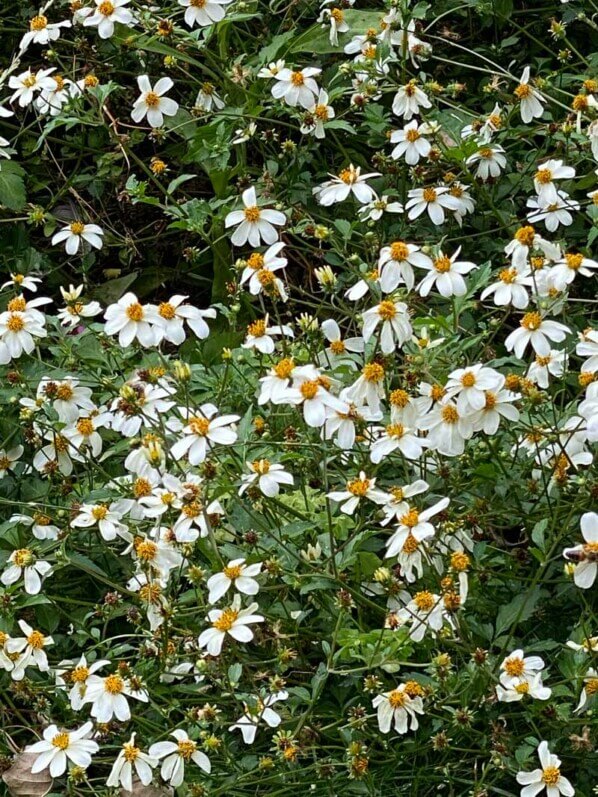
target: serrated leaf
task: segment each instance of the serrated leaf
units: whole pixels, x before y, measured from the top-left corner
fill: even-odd
[[[17,211],[21,210],[26,204],[26,194],[24,181],[17,164],[7,163],[9,164],[3,164],[0,170],[0,203],[10,210]]]

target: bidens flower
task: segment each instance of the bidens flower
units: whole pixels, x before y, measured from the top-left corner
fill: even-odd
[[[373,699],[372,704],[377,711],[378,725],[381,732],[385,734],[389,733],[394,719],[395,730],[400,734],[405,734],[409,729],[416,730],[419,724],[416,714],[424,714],[422,700],[423,688],[414,681],[406,684],[401,684],[391,691],[378,695]]]
[[[376,193],[366,182],[369,178],[381,176],[379,172],[368,173],[361,176],[361,169],[350,164],[348,168],[341,171],[338,176],[330,175],[332,179],[313,189],[313,193],[321,205],[328,206],[346,200],[351,193],[363,205],[369,203],[376,197]]]
[[[88,26],[97,27],[99,35],[101,39],[109,39],[114,33],[115,22],[127,26],[134,22],[134,14],[126,7],[131,0],[95,0],[96,7],[92,12],[87,15],[83,21],[83,26]]]
[[[319,89],[314,77],[321,73],[321,69],[312,67],[294,71],[286,67],[284,67],[272,75],[276,81],[272,88],[272,96],[276,99],[283,99],[289,105],[293,107],[299,105],[308,110],[313,106],[319,93]]]
[[[279,236],[274,226],[284,226],[286,222],[286,217],[284,213],[273,209],[258,207],[255,187],[250,187],[243,192],[242,199],[245,209],[229,212],[225,219],[225,228],[233,226],[237,227],[231,238],[233,245],[241,246],[248,242],[252,246],[259,246],[262,241],[267,244],[273,244]]]
[[[238,495],[242,495],[251,485],[255,484],[262,493],[267,497],[274,497],[279,494],[280,485],[284,484],[289,485],[293,485],[293,476],[284,470],[283,465],[272,463],[265,459],[261,459],[246,463],[251,472],[242,476],[242,482]]]
[[[179,107],[177,102],[163,95],[173,87],[173,81],[167,77],[159,79],[153,88],[147,75],[143,75],[136,78],[141,95],[134,104],[131,116],[137,124],[145,117],[152,128],[158,128],[162,126],[164,121],[164,116],[174,116],[177,112]]]
[[[158,759],[141,751],[135,744],[135,733],[133,733],[128,742],[124,744],[113,766],[106,783],[108,787],[117,787],[121,784],[125,791],[131,792],[133,788],[133,770],[143,785],[149,785],[153,777],[152,769],[158,765]]]
[[[175,738],[176,742],[165,741],[153,744],[148,750],[149,756],[159,760],[163,759],[160,773],[163,780],[175,788],[183,783],[185,775],[185,764],[191,761],[209,775],[211,768],[211,764],[207,756],[199,750],[196,742],[190,739],[187,733],[181,729],[176,729],[170,735]]]
[[[92,248],[101,249],[103,245],[102,237],[104,234],[102,228],[94,224],[86,224],[78,220],[67,225],[53,236],[51,241],[53,245],[60,243],[64,241],[67,254],[74,255],[82,248],[84,243],[89,244]]]
[[[515,88],[514,93],[520,104],[520,112],[522,121],[527,125],[534,118],[538,118],[542,116],[544,111],[543,103],[544,99],[541,94],[534,89],[529,83],[530,77],[530,67],[526,67],[521,77],[519,85]]]
[[[206,27],[222,20],[225,16],[226,12],[224,6],[228,5],[233,0],[178,0],[180,6],[185,7],[184,21],[190,27],[196,25],[199,27]]]
[[[582,515],[580,523],[582,535],[585,542],[572,548],[565,548],[562,556],[571,561],[577,563],[574,572],[574,581],[577,586],[583,589],[587,589],[591,587],[596,579],[598,571],[598,514],[594,512],[589,512]]]
[[[43,740],[28,746],[26,752],[37,756],[31,768],[31,774],[36,774],[48,768],[51,778],[59,777],[65,773],[69,763],[78,768],[86,769],[90,764],[94,753],[98,752],[99,746],[96,742],[88,738],[93,730],[93,725],[90,721],[76,730],[70,731],[60,731],[56,725],[51,725],[43,731]]]
[[[556,755],[551,754],[547,742],[543,740],[538,747],[538,754],[542,768],[537,769],[531,772],[521,771],[516,776],[517,782],[524,787],[521,791],[521,797],[534,797],[545,788],[547,793],[547,797],[558,797],[561,793],[565,797],[573,797],[575,791],[569,780],[563,777],[560,772],[561,761]]]
[[[241,610],[241,597],[237,594],[229,607],[224,609],[213,609],[208,614],[208,619],[212,625],[201,633],[198,639],[199,648],[206,648],[207,653],[212,656],[220,655],[223,643],[227,634],[237,641],[246,643],[252,640],[254,635],[253,631],[249,628],[249,624],[264,622],[265,618],[261,615],[254,613],[259,604],[253,603]]]

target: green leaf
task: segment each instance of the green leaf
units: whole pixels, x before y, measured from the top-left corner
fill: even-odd
[[[498,612],[496,622],[496,634],[497,636],[511,628],[511,627],[527,620],[533,615],[541,595],[541,589],[537,586],[531,590],[522,594],[518,594],[507,604],[501,607]]]
[[[22,210],[26,203],[26,197],[25,186],[23,178],[24,170],[17,164],[10,162],[1,165],[0,174],[0,203],[10,210],[17,211]]]

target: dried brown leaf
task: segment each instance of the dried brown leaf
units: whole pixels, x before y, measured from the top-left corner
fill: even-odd
[[[37,757],[35,753],[22,753],[17,755],[11,767],[3,773],[2,778],[8,789],[8,794],[12,797],[44,797],[51,789],[53,781],[47,768],[38,774],[32,774],[31,769]]]
[[[173,791],[169,787],[163,786],[159,786],[159,787],[151,785],[145,786],[138,780],[134,780],[132,792],[122,789],[120,791],[120,797],[172,797]]]

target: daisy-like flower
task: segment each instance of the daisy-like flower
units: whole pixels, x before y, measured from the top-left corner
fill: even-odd
[[[279,494],[281,484],[293,485],[293,476],[285,471],[283,465],[272,463],[265,459],[260,459],[252,462],[247,462],[250,473],[242,476],[242,483],[238,493],[241,495],[252,485],[256,485],[265,497],[274,497]]]
[[[63,430],[63,435],[70,445],[69,454],[73,460],[84,461],[87,456],[98,457],[102,452],[103,442],[98,430],[108,425],[110,418],[110,414],[106,412],[93,412],[88,416],[80,417],[70,426]]]
[[[387,499],[386,493],[376,487],[376,478],[368,478],[362,470],[357,479],[349,480],[346,484],[346,489],[342,491],[332,491],[325,496],[334,502],[341,503],[340,511],[348,515],[353,515],[362,499],[367,499],[377,504],[385,504]]]
[[[404,209],[400,202],[390,202],[388,195],[384,195],[373,200],[369,203],[359,208],[358,213],[362,221],[377,221],[381,219],[384,213],[402,213]]]
[[[519,85],[514,89],[514,94],[519,102],[521,118],[524,124],[528,124],[535,118],[542,117],[544,110],[543,104],[545,101],[541,94],[530,85],[530,66],[524,68]]]
[[[516,778],[518,783],[523,786],[520,793],[522,797],[534,797],[546,788],[547,797],[557,797],[561,794],[565,797],[573,797],[575,791],[569,780],[562,776],[560,772],[561,761],[556,755],[551,754],[547,742],[542,740],[537,748],[541,767],[530,772],[522,771],[518,772]]]
[[[537,198],[529,198],[526,203],[527,206],[530,210],[527,215],[527,219],[531,223],[543,221],[546,227],[549,232],[554,232],[558,229],[559,225],[566,226],[570,226],[573,222],[573,217],[570,211],[578,211],[580,207],[579,203],[573,200],[564,191],[557,191],[557,201],[550,203],[546,203]]]
[[[381,176],[378,172],[369,173],[362,175],[360,167],[355,167],[351,163],[348,168],[342,170],[337,176],[330,174],[332,179],[313,189],[313,193],[321,205],[327,206],[344,201],[352,194],[359,203],[364,205],[372,201],[376,194],[366,181],[371,178]]]
[[[100,226],[93,224],[86,224],[78,220],[67,225],[52,237],[52,245],[65,242],[65,248],[68,255],[75,255],[82,248],[84,243],[89,244],[92,248],[101,249],[103,245],[102,237],[104,233]]]
[[[415,81],[411,81],[407,84],[400,87],[395,96],[393,101],[392,108],[393,113],[397,116],[402,116],[405,121],[409,121],[414,116],[420,114],[420,108],[428,109],[433,106],[424,91],[417,87]]]
[[[40,512],[36,512],[33,517],[21,514],[16,514],[11,517],[9,522],[14,523],[19,523],[31,528],[32,533],[35,538],[41,540],[56,540],[60,530],[57,526],[51,524],[51,518]]]
[[[343,12],[342,8],[336,7],[322,9],[317,21],[322,23],[322,27],[329,27],[329,41],[334,46],[338,46],[338,34],[346,32],[350,29]]]
[[[407,540],[412,537],[419,543],[426,539],[434,536],[436,528],[428,521],[433,517],[446,509],[450,502],[450,498],[443,498],[431,507],[421,512],[407,503],[405,512],[398,517],[398,528],[387,541],[387,551],[384,558],[391,558],[402,550]],[[392,514],[396,514],[395,508]]]
[[[230,239],[234,246],[242,246],[247,242],[253,247],[259,246],[262,241],[266,244],[276,243],[278,236],[275,226],[283,226],[287,223],[285,214],[277,210],[258,207],[256,192],[254,186],[243,191],[242,198],[244,209],[233,211],[227,214],[225,221],[225,228],[233,226],[237,228]]]
[[[385,369],[379,362],[370,362],[365,365],[359,378],[347,389],[346,396],[346,400],[354,403],[359,406],[367,405],[372,412],[379,412],[380,408],[380,402],[385,394]]]
[[[288,337],[294,337],[294,333],[290,327],[286,325],[278,325],[268,326],[269,317],[267,316],[263,319],[258,319],[247,326],[247,335],[242,347],[249,349],[256,348],[261,354],[272,354],[275,350],[275,342],[273,336],[284,335]]]
[[[152,128],[160,128],[164,122],[164,116],[170,117],[176,114],[179,107],[177,102],[164,96],[174,85],[173,81],[167,77],[159,79],[153,88],[147,74],[137,77],[137,83],[141,94],[134,104],[131,116],[137,124],[145,117]]]
[[[175,403],[167,398],[174,392],[168,387],[132,381],[125,384],[119,392],[119,396],[115,398],[110,407],[110,427],[125,437],[135,437],[143,426],[155,426],[161,413],[166,413]],[[155,454],[159,450],[154,446],[147,446],[151,455]]]
[[[0,291],[7,287],[13,287],[17,290],[28,290],[34,293],[37,292],[37,287],[42,281],[40,278],[19,273],[10,273],[10,279],[0,285]]]
[[[512,240],[507,245],[504,250],[505,254],[511,257],[512,262],[512,266],[522,273],[528,266],[528,259],[530,254],[533,249],[539,249],[547,259],[555,261],[561,258],[561,251],[559,246],[544,239],[536,233],[535,229],[530,225],[517,229]]]
[[[327,358],[333,366],[337,362],[341,362],[349,364],[352,369],[356,367],[354,359],[349,356],[353,353],[363,353],[365,346],[363,338],[361,337],[342,338],[340,327],[334,319],[325,319],[321,325],[321,330],[325,338],[330,345],[325,349],[324,356],[320,358],[320,362],[325,362]]]
[[[91,398],[93,391],[89,388],[80,386],[78,378],[67,376],[55,381],[45,376],[40,382],[38,388],[38,396],[44,395],[52,401],[52,407],[57,413],[60,421],[67,424],[72,424],[78,419],[82,411],[92,411],[96,409],[94,402]]]
[[[427,296],[434,286],[442,297],[448,298],[452,296],[464,296],[467,291],[467,286],[463,276],[478,267],[474,262],[457,260],[461,251],[460,246],[451,257],[440,251],[434,259],[428,263],[417,263],[418,267],[423,268],[428,272],[418,285],[417,288],[421,296]]]
[[[253,639],[254,633],[248,626],[253,623],[262,623],[266,618],[254,612],[259,608],[256,602],[241,610],[241,600],[240,595],[236,594],[230,606],[224,609],[214,609],[208,612],[208,619],[212,626],[201,633],[198,640],[198,645],[201,649],[205,648],[208,654],[212,656],[219,656],[221,652],[223,643],[228,633],[236,641],[246,643]]]
[[[101,312],[101,307],[98,301],[92,301],[88,303],[83,303],[80,298],[84,286],[82,284],[76,287],[71,284],[67,290],[60,286],[60,291],[65,302],[65,307],[59,310],[58,316],[63,326],[74,327],[80,323],[81,318],[91,318],[97,315]]]
[[[153,324],[156,314],[151,312],[152,308],[141,305],[135,294],[127,291],[118,301],[107,308],[104,315],[106,322],[104,330],[107,335],[118,335],[119,344],[123,348],[130,345],[136,338],[143,347],[150,347],[157,344],[159,336]]]
[[[37,559],[33,551],[29,549],[24,548],[15,550],[11,553],[7,561],[7,567],[3,572],[0,578],[0,581],[6,586],[16,583],[22,576],[24,580],[24,587],[27,594],[34,595],[40,592],[42,585],[42,579],[51,572],[51,566],[48,562]]]
[[[501,419],[504,418],[511,422],[516,422],[519,418],[519,411],[511,404],[520,397],[518,395],[507,390],[501,389],[499,390],[488,390],[484,391],[485,404],[471,416],[471,422],[473,426],[474,432],[481,431],[488,435],[494,435],[498,429]]]
[[[424,136],[430,129],[424,124],[420,124],[414,119],[407,124],[403,129],[394,131],[390,134],[390,143],[396,144],[391,153],[391,157],[396,160],[403,157],[408,165],[412,166],[417,164],[421,158],[426,158],[429,154],[431,150],[431,144]]]
[[[558,202],[559,196],[554,180],[571,179],[575,176],[575,168],[563,165],[563,160],[550,159],[539,165],[538,169],[534,177],[534,187],[538,196],[538,200],[543,206]]]
[[[510,680],[508,687],[501,684],[496,685],[496,691],[497,699],[501,702],[518,702],[522,700],[527,696],[535,699],[544,700],[549,699],[552,693],[551,689],[543,685],[541,676],[538,674],[528,677],[522,677]]]
[[[404,283],[409,291],[413,289],[415,280],[413,266],[420,267],[428,267],[432,266],[432,260],[422,252],[420,247],[397,240],[380,250],[378,265],[380,274],[379,281],[381,290],[385,293],[390,293],[396,289],[400,283]]]
[[[460,205],[456,197],[450,195],[448,186],[436,186],[438,187],[416,188],[408,191],[408,200],[405,207],[408,213],[408,218],[413,221],[426,211],[431,221],[436,225],[440,225],[444,223],[445,219],[445,210],[457,211]]]
[[[549,272],[549,279],[553,286],[559,291],[565,290],[567,286],[573,282],[577,274],[588,278],[594,276],[594,270],[598,268],[598,262],[587,257],[580,253],[565,253],[562,258],[553,265]]]
[[[381,323],[380,342],[381,351],[385,354],[390,354],[398,347],[402,347],[404,343],[411,338],[412,328],[409,319],[408,306],[402,302],[385,299],[376,306],[364,312],[362,317],[363,321],[362,331],[363,339],[367,343],[373,335],[377,328]]]
[[[276,99],[283,99],[289,106],[294,107],[299,105],[308,111],[313,106],[319,94],[319,88],[314,78],[321,73],[321,69],[312,67],[299,70],[292,70],[288,67],[284,67],[271,76],[276,80],[272,88],[272,96]]]
[[[557,342],[562,342],[571,331],[569,328],[559,322],[543,319],[539,312],[534,311],[525,314],[521,320],[519,328],[510,333],[505,342],[506,349],[513,352],[518,359],[522,359],[526,348],[530,343],[536,355],[547,356],[551,350],[550,341]]]
[[[25,674],[25,670],[30,666],[35,666],[41,672],[48,672],[49,664],[44,648],[55,643],[51,636],[45,636],[39,631],[34,629],[23,620],[19,620],[18,624],[25,637],[11,638],[6,642],[5,647],[8,654],[17,654],[11,674],[11,678],[16,681],[22,680]]]
[[[542,658],[538,656],[525,656],[523,650],[517,649],[504,658],[500,665],[501,674],[500,678],[502,685],[509,686],[513,683],[517,683],[517,679],[525,678],[528,679],[532,678],[544,669],[545,664]]]
[[[287,403],[297,406],[301,405],[304,419],[308,426],[316,428],[323,426],[326,420],[327,407],[341,409],[341,402],[327,390],[328,383],[325,377],[321,376],[314,367],[310,365],[296,368],[294,372],[293,386],[285,391],[283,399],[279,403]]]
[[[10,99],[12,103],[17,100],[20,107],[25,107],[31,104],[34,100],[37,93],[46,90],[52,90],[55,86],[55,82],[51,76],[55,69],[55,67],[34,72],[30,68],[16,76],[10,76],[8,86],[12,89],[16,89]]]
[[[71,707],[74,711],[79,711],[84,703],[84,698],[89,684],[100,681],[100,677],[94,674],[104,666],[111,663],[107,660],[99,660],[89,664],[86,658],[83,654],[78,661],[68,660],[64,660],[60,662],[56,670],[56,682],[59,687],[63,689],[70,687],[68,695]]]
[[[47,17],[41,12],[30,19],[29,25],[30,29],[22,38],[19,46],[21,51],[25,50],[32,44],[46,45],[57,40],[60,36],[60,29],[64,27],[71,27],[71,22],[67,20],[56,23],[49,23]]]
[[[98,753],[99,745],[89,738],[94,730],[92,722],[86,722],[82,727],[72,731],[61,730],[55,725],[50,725],[43,731],[43,740],[28,746],[24,752],[36,755],[36,759],[31,767],[31,775],[41,772],[45,769],[49,769],[49,773],[52,778],[59,777],[65,773],[69,764],[80,769],[86,769],[91,763],[93,754]]]
[[[333,107],[328,104],[329,100],[329,95],[324,89],[320,89],[318,95],[313,104],[307,111],[303,118],[303,122],[300,129],[303,134],[312,134],[318,139],[325,139],[325,123],[335,117],[335,112]]]
[[[165,340],[176,345],[182,344],[185,339],[184,323],[186,323],[198,338],[203,340],[208,337],[210,330],[204,319],[208,318],[213,319],[217,314],[216,308],[209,308],[205,310],[201,310],[189,304],[184,303],[188,297],[183,295],[174,295],[167,301],[161,302],[158,306],[148,308],[148,319],[153,325],[153,332],[159,340]]]
[[[229,4],[233,0],[178,0],[180,6],[185,8],[184,20],[187,25],[192,28],[195,24],[199,27],[206,27],[220,21],[225,17],[226,11],[225,6]]]
[[[151,783],[153,776],[153,770],[158,764],[158,759],[141,751],[135,744],[135,733],[133,733],[128,741],[122,747],[106,782],[107,787],[115,787],[122,786],[125,791],[131,792],[133,788],[133,772],[141,782],[145,787]]]
[[[389,733],[393,722],[395,730],[400,734],[405,734],[409,730],[416,730],[419,726],[417,715],[424,713],[422,698],[423,691],[420,687],[416,690],[413,685],[419,686],[416,682],[412,684],[401,684],[391,691],[378,695],[373,699],[372,704],[377,711],[378,726],[381,732],[385,734]]]
[[[74,528],[86,528],[97,527],[103,539],[110,542],[119,537],[131,542],[132,536],[122,519],[132,508],[133,503],[132,499],[122,499],[108,504],[81,504],[78,513],[69,524]]]
[[[288,692],[283,690],[269,695],[263,699],[259,697],[255,698],[255,707],[250,708],[246,704],[246,713],[235,723],[228,728],[229,731],[240,730],[245,744],[251,744],[254,742],[258,726],[262,720],[269,728],[275,728],[279,726],[282,720],[279,714],[271,708],[276,703],[288,699]]]
[[[95,0],[96,7],[92,12],[87,15],[83,21],[83,26],[88,26],[97,27],[99,35],[101,39],[109,39],[114,33],[114,29],[115,23],[119,23],[129,27],[136,20],[130,9],[126,7],[131,0]]]
[[[219,110],[225,107],[225,103],[217,93],[214,85],[209,82],[203,82],[195,100],[195,107],[200,109],[209,113],[213,110]]]
[[[445,388],[447,398],[457,397],[457,408],[463,415],[469,410],[479,411],[486,405],[486,391],[499,389],[504,383],[504,377],[493,369],[480,364],[475,365],[453,371],[449,375]]]
[[[216,445],[233,445],[237,439],[236,429],[234,425],[241,417],[237,415],[218,415],[218,408],[210,402],[202,405],[196,410],[181,407],[179,410],[184,420],[184,424],[177,422],[181,428],[182,438],[171,447],[171,454],[177,461],[186,456],[191,465],[197,465],[204,461],[209,452]]]
[[[12,470],[14,465],[17,464],[24,451],[23,446],[19,445],[9,449],[0,449],[0,480],[6,476],[8,472]]]
[[[418,437],[414,432],[399,422],[393,422],[382,428],[381,433],[372,444],[370,450],[370,458],[373,463],[378,464],[390,454],[397,450],[407,459],[413,460],[422,456],[424,448],[428,445],[426,440]]]
[[[369,407],[357,405],[347,398],[347,389],[340,393],[340,406],[328,407],[324,430],[325,439],[335,438],[335,444],[344,450],[350,450],[355,446],[358,425],[363,425],[367,422],[377,422],[382,420],[383,415],[381,411],[372,411]]]
[[[426,631],[437,632],[443,627],[443,602],[441,596],[424,590],[415,594],[405,607],[398,612],[399,620],[411,625],[410,638],[417,643],[424,638]]]
[[[598,371],[598,330],[590,328],[579,334],[579,340],[576,346],[576,354],[581,357],[587,357],[582,366],[581,370],[593,373]]]
[[[247,264],[243,270],[240,281],[241,286],[248,282],[250,294],[258,295],[265,290],[274,289],[282,299],[286,299],[286,290],[281,280],[274,273],[287,266],[287,258],[279,256],[286,244],[280,241],[270,246],[264,253],[254,252],[245,260]]]
[[[259,583],[253,578],[261,572],[262,562],[250,565],[246,565],[244,557],[230,561],[228,564],[221,572],[215,574],[208,579],[207,586],[209,590],[208,601],[211,604],[216,603],[232,586],[241,593],[248,595],[256,595],[259,591]]]
[[[119,722],[124,722],[130,719],[131,715],[127,698],[131,697],[143,702],[148,702],[149,698],[146,690],[132,683],[118,674],[114,673],[105,677],[95,677],[93,681],[89,680],[83,699],[83,704],[91,703],[91,716],[95,718],[98,723],[108,723],[114,716]]]
[[[185,776],[185,764],[191,761],[208,774],[211,772],[211,764],[207,756],[199,750],[196,742],[190,739],[186,731],[177,728],[170,734],[177,742],[166,741],[154,743],[148,750],[149,755],[158,760],[163,759],[160,773],[163,780],[175,788],[183,783]]]
[[[584,678],[584,685],[580,697],[576,712],[583,710],[588,702],[590,700],[598,694],[598,672],[593,668],[589,668]]]
[[[544,389],[548,388],[550,380],[549,375],[558,378],[563,375],[568,363],[568,357],[565,351],[561,350],[551,350],[547,356],[537,355],[534,361],[529,367],[526,377],[540,387]]]
[[[475,153],[465,160],[467,165],[471,165],[478,164],[475,176],[485,182],[492,178],[493,179],[500,177],[501,172],[506,166],[506,158],[504,154],[504,150],[500,145],[487,146],[482,147]]]
[[[444,401],[438,404],[421,420],[419,425],[421,430],[428,430],[427,440],[431,448],[446,456],[458,456],[463,453],[466,440],[471,438],[474,432],[470,412],[464,415],[459,413],[456,404],[450,401]]]
[[[508,267],[501,270],[498,274],[498,280],[490,285],[482,291],[480,298],[482,301],[491,295],[495,305],[499,307],[512,305],[518,309],[523,309],[527,307],[529,303],[529,297],[527,287],[529,280],[526,266],[521,270],[515,267]]]
[[[381,521],[381,525],[385,526],[409,512],[411,508],[406,499],[426,492],[429,488],[428,483],[422,480],[417,480],[411,484],[403,485],[398,485],[390,488],[387,493],[387,499],[382,508],[385,518]]]
[[[573,574],[575,585],[583,589],[587,589],[591,587],[596,579],[598,571],[598,514],[594,512],[589,512],[582,515],[580,523],[581,532],[585,542],[572,548],[565,548],[562,555],[570,561],[576,562],[576,566]]]
[[[36,346],[35,338],[42,338],[48,336],[45,327],[45,320],[42,314],[32,308],[10,310],[12,305],[25,308],[25,301],[17,305],[18,298],[8,304],[9,309],[4,312],[0,313],[0,364],[7,364],[12,359],[20,357],[23,352],[30,354]]]

